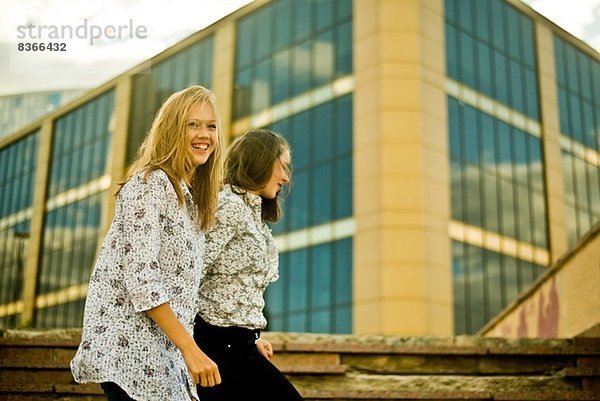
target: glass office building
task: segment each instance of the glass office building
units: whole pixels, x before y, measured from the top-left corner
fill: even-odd
[[[0,139],[7,137],[14,131],[73,99],[84,92],[80,89],[29,93],[0,96]]]
[[[350,0],[257,0],[34,123],[0,140],[0,327],[32,326],[38,328],[79,327],[88,283],[95,256],[114,212],[113,188],[133,158],[159,106],[172,92],[196,83],[215,90],[225,135],[230,139],[250,128],[267,127],[284,135],[293,147],[293,186],[284,203],[284,218],[272,227],[280,253],[280,279],[268,288],[266,312],[270,330],[330,333],[367,333],[417,335],[445,335],[477,332],[577,242],[600,217],[600,55],[517,0],[354,1]]]

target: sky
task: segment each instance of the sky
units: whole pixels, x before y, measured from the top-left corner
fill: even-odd
[[[553,22],[573,35],[585,41],[598,51],[600,51],[600,0],[522,0],[527,4]]]
[[[200,30],[251,1],[246,0],[10,0],[0,0],[0,96],[10,94],[47,90],[93,88],[157,54],[186,37]],[[65,51],[18,51],[18,43],[65,43]],[[39,41],[40,34],[45,40]]]
[[[160,52],[184,38],[216,21],[252,0],[27,0],[0,0],[0,95],[59,89],[79,89],[95,87]],[[523,0],[555,23],[600,51],[600,0]],[[18,44],[48,42],[65,43],[65,51],[19,51]],[[40,35],[45,39],[40,41]]]

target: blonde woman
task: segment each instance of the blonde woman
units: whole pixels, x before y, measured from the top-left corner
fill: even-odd
[[[160,108],[134,163],[119,188],[114,219],[103,243],[90,280],[84,315],[82,341],[71,364],[72,373],[78,382],[100,382],[108,400],[133,400],[156,401],[197,399],[196,384],[207,387],[219,384],[221,380],[217,365],[195,344],[192,335],[203,262],[204,244],[203,232],[213,224],[221,175],[220,159],[222,142],[214,95],[211,91],[200,86],[192,86],[170,96]]]
[[[263,296],[266,287],[278,278],[278,254],[271,232],[266,223],[278,221],[281,215],[279,194],[282,188],[289,185],[291,178],[290,166],[291,162],[290,147],[286,140],[274,132],[262,129],[255,129],[247,132],[236,139],[229,148],[226,159],[224,179],[225,187],[219,194],[219,202],[215,226],[206,234],[205,276],[201,282],[199,309],[194,328],[194,338],[199,346],[218,364],[222,378],[222,384],[211,388],[199,387],[198,392],[203,401],[261,400],[293,401],[303,399],[290,382],[269,360],[274,353],[270,343],[260,338],[260,331],[268,325],[262,310],[265,304]]]

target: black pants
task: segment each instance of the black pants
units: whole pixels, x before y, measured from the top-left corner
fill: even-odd
[[[285,376],[268,360],[259,353],[254,341],[259,337],[260,331],[247,329],[239,327],[219,327],[210,325],[197,315],[194,330],[194,338],[199,347],[218,365],[222,383],[213,387],[197,387],[199,396],[202,401],[262,400],[293,401],[303,399]]]
[[[101,387],[105,394],[108,401],[136,401],[129,397],[127,393],[116,384],[112,382],[101,382]]]

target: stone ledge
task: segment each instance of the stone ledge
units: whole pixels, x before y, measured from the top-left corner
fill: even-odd
[[[439,391],[428,392],[418,391],[390,390],[365,390],[357,391],[340,389],[340,390],[317,391],[309,390],[302,392],[303,398],[310,400],[361,400],[365,401],[378,400],[412,400],[429,401],[440,400],[449,401],[472,400],[494,400],[492,392],[462,391],[455,391],[451,392]]]
[[[294,352],[381,353],[406,354],[436,354],[443,353],[449,355],[488,355],[501,354],[522,355],[551,354],[562,355],[600,355],[600,338],[548,339],[511,339],[470,336],[440,337],[409,337],[370,335],[348,335],[297,333],[264,332],[263,337],[273,343],[275,350],[282,350]],[[0,331],[0,345],[31,346],[77,347],[81,337],[81,329],[65,329],[40,331],[28,330],[8,330]]]
[[[328,376],[315,380],[309,375],[293,375],[292,380],[299,389],[309,391],[330,391],[334,389],[342,389],[349,392],[373,391],[458,392],[503,392],[509,389],[513,391],[530,392],[541,391],[558,391],[565,392],[581,390],[579,383],[563,381],[561,377],[549,376],[474,376],[452,375],[372,375],[350,371],[344,375],[338,376]]]
[[[596,401],[600,400],[600,395],[596,392],[574,391],[566,392],[568,391],[540,391],[534,392],[507,392],[496,394],[493,399],[501,401],[578,401]]]
[[[284,364],[274,363],[283,373],[288,374],[343,374],[347,372],[349,368],[347,365],[334,365],[312,364],[299,364],[295,365],[289,364]]]
[[[587,368],[581,367],[575,368],[565,368],[563,373],[565,377],[600,377],[600,368],[591,367]]]

